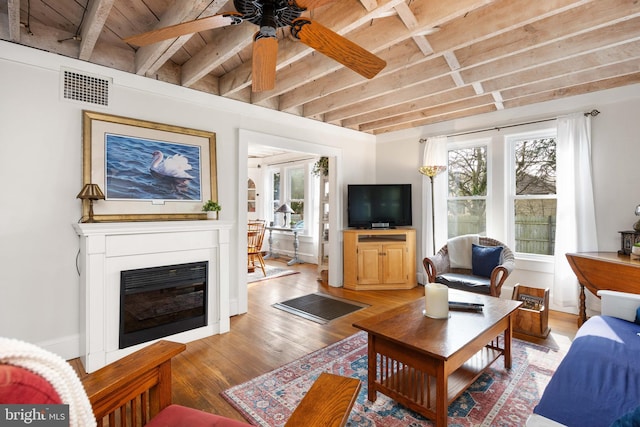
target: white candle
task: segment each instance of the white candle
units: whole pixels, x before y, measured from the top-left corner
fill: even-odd
[[[445,285],[437,283],[428,283],[425,287],[425,315],[432,318],[441,319],[448,318],[449,314],[448,295],[448,287]]]

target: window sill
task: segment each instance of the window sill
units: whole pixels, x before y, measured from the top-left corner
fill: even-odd
[[[515,254],[516,264],[516,268],[519,270],[525,270],[553,274],[555,265],[555,257],[551,255],[541,255],[517,253]]]

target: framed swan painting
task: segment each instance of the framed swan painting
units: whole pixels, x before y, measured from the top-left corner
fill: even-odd
[[[217,200],[216,153],[215,133],[83,110],[83,185],[89,183],[98,184],[105,194],[105,199],[94,204],[94,220],[99,221],[138,221],[204,219],[206,215],[200,211],[205,200]],[[83,218],[89,214],[86,202],[83,206]]]

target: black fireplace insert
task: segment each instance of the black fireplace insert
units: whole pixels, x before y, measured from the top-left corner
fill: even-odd
[[[123,348],[207,325],[207,281],[208,261],[121,271],[120,292],[120,321],[119,348]]]

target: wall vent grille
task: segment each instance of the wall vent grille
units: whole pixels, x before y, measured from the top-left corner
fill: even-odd
[[[112,81],[111,79],[79,72],[67,69],[63,69],[63,78],[62,91],[63,99],[88,103],[96,105],[109,106],[109,94]]]

